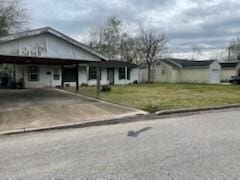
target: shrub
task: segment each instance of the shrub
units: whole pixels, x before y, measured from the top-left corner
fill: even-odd
[[[88,84],[86,83],[82,83],[81,86],[84,87],[88,87]]]
[[[102,92],[110,92],[111,90],[111,86],[109,85],[103,85],[101,89]]]
[[[132,82],[134,83],[132,84],[138,84],[138,81],[136,80]]]

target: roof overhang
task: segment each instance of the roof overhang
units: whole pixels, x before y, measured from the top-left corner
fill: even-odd
[[[92,64],[96,64],[98,63],[94,61],[73,59],[62,59],[56,58],[40,57],[24,56],[0,55],[0,64],[33,64],[58,65],[63,65],[80,64],[89,64],[94,63]]]

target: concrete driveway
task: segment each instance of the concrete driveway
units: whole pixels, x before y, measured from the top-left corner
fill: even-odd
[[[54,89],[35,89],[13,90],[5,90],[1,89],[0,92],[0,131],[14,130],[16,129],[41,127],[57,125],[68,123],[90,121],[94,121],[98,120],[109,119],[126,115],[131,114],[137,114],[140,112],[134,109],[116,105],[108,103],[101,102],[91,99],[64,92]]]

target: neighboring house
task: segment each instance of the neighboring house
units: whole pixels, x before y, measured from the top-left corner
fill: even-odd
[[[175,83],[179,82],[200,83],[220,83],[220,75],[221,67],[219,63],[217,61],[213,60],[197,61],[181,59],[172,59],[168,58],[170,59],[163,59],[158,61],[153,67],[152,74],[154,83],[155,82],[164,82]],[[142,69],[141,68],[141,73],[142,81],[145,82],[147,81],[147,69],[146,68]]]
[[[139,80],[139,76],[138,67],[133,64],[121,62],[114,62],[110,61],[105,57],[86,46],[71,38],[49,27],[33,30],[6,36],[0,38],[0,63],[16,64],[16,68],[15,77],[16,81],[23,80],[26,88],[31,88],[52,87],[68,85],[74,86],[78,86],[82,84],[95,85],[96,83],[96,64],[102,65],[101,72],[101,84],[128,84]]]
[[[224,82],[228,82],[230,80],[231,76],[240,76],[240,63],[238,62],[223,62],[225,63],[220,63],[221,67],[221,81]]]

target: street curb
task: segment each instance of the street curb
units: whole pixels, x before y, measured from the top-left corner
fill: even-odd
[[[4,131],[0,132],[0,136],[3,135],[9,135],[26,133],[35,132],[45,131],[52,130],[64,129],[77,128],[89,127],[94,126],[98,126],[115,124],[127,122],[131,122],[130,118],[131,119],[135,119],[133,118],[144,116],[144,114],[138,114],[134,112],[135,113],[130,113],[123,115],[116,116],[112,118],[100,120],[80,122],[69,123],[65,124],[56,125],[52,126],[48,126],[36,128],[24,128],[13,130]]]
[[[196,113],[199,113],[208,111],[225,109],[238,108],[240,107],[240,103],[235,105],[223,106],[210,107],[206,108],[192,108],[184,109],[172,110],[160,111],[153,114],[144,114],[146,115],[140,114],[134,114],[123,117],[116,118],[112,119],[99,120],[95,121],[79,122],[72,123],[53,126],[50,126],[38,128],[24,128],[16,130],[4,131],[0,132],[0,136],[3,135],[11,135],[18,134],[35,132],[39,132],[51,130],[56,130],[67,129],[80,128],[96,126],[100,126],[117,124],[135,122],[146,121],[146,117],[148,118],[147,120],[165,119],[175,117],[178,115],[177,117],[184,116],[192,115]]]
[[[196,108],[188,108],[182,109],[170,110],[166,110],[160,111],[153,113],[156,115],[165,115],[178,114],[182,113],[197,112],[201,112],[215,110],[227,109],[234,108],[239,108],[240,106],[240,104],[231,104],[233,105],[217,106],[210,107]]]

